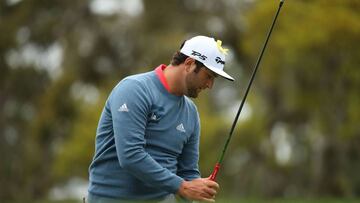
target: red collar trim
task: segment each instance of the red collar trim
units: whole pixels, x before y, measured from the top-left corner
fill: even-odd
[[[155,70],[155,71],[160,81],[167,91],[170,92],[170,88],[167,82],[163,72],[164,69],[168,67],[167,66],[163,64],[159,65]]]

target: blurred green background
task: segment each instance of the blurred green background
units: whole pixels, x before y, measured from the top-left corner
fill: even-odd
[[[0,5],[0,152],[0,202],[36,202],[41,203],[72,199],[80,201],[82,196],[86,196],[88,167],[94,152],[95,131],[101,110],[109,92],[118,81],[128,75],[151,70],[162,63],[168,64],[173,53],[177,51],[182,41],[195,35],[208,35],[222,40],[231,53],[227,57],[226,70],[237,79],[234,83],[218,79],[211,91],[207,91],[195,100],[199,108],[202,127],[200,165],[203,176],[209,176],[220,154],[268,29],[279,4],[277,0],[73,0],[1,0]],[[219,199],[236,202],[354,202],[360,195],[360,0],[287,0],[283,7],[228,150],[218,178],[221,188]]]

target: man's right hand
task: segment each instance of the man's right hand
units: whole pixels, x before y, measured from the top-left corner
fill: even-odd
[[[183,197],[189,200],[202,201],[211,202],[215,202],[215,196],[217,193],[218,188],[219,190],[219,185],[214,181],[213,181],[208,178],[199,178],[191,181],[183,181],[178,191],[178,194]]]

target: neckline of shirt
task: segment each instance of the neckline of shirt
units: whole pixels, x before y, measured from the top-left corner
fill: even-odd
[[[178,99],[182,98],[184,96],[179,96],[175,95],[170,92],[170,88],[163,72],[163,70],[167,68],[168,67],[164,64],[162,64],[157,67],[156,66],[155,70],[154,70],[159,82],[160,82],[160,85],[166,94],[170,95],[170,96],[175,98]]]

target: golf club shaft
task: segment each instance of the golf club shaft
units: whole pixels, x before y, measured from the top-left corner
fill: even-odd
[[[235,128],[239,117],[247,97],[249,91],[260,63],[270,37],[274,26],[278,16],[281,8],[284,2],[284,0],[280,0],[280,3],[278,9],[274,18],[266,39],[259,56],[257,60],[256,64],[246,90],[235,118],[233,123],[228,137],[225,144],[221,155],[219,160],[216,164],[212,173],[210,177],[211,180],[215,180],[218,172],[222,163],[223,159],[229,143],[232,137],[233,132]]]

